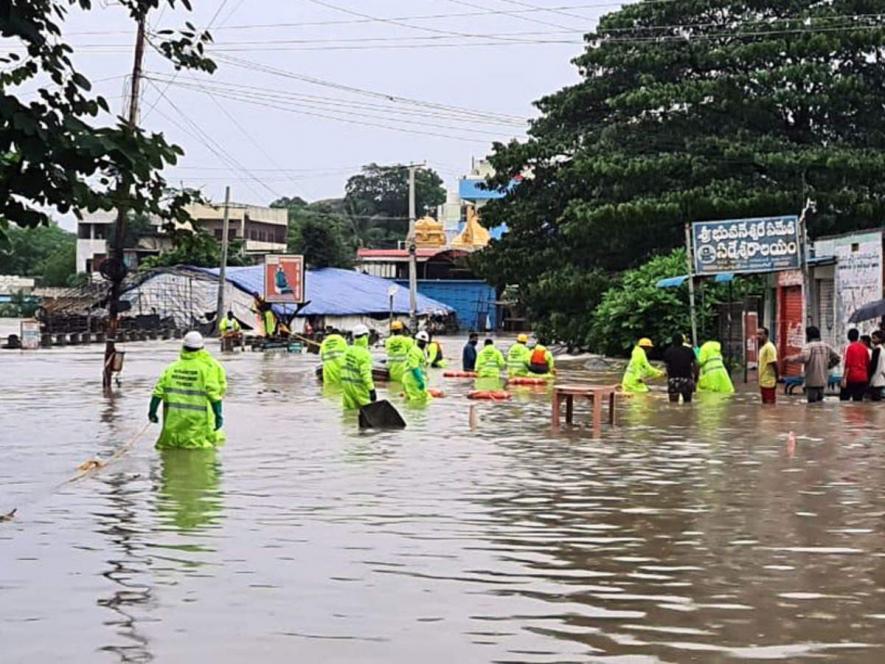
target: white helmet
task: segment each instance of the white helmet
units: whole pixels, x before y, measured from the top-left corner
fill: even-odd
[[[428,333],[427,332],[422,330],[416,334],[416,340],[427,342],[429,342],[430,338]]]
[[[353,328],[352,333],[354,338],[365,336],[369,334],[369,330],[367,326],[363,324],[358,324]]]
[[[183,337],[183,348],[189,350],[198,350],[204,348],[205,345],[203,336],[198,331],[190,331]]]

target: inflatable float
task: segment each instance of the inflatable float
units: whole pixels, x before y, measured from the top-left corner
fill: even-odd
[[[446,371],[443,373],[443,377],[448,378],[476,378],[476,372],[472,371]]]
[[[532,386],[537,385],[547,385],[549,380],[552,379],[552,375],[550,379],[538,377],[514,377],[507,380],[508,385]]]
[[[479,400],[503,401],[511,399],[511,394],[505,390],[475,390],[468,393],[468,399]]]

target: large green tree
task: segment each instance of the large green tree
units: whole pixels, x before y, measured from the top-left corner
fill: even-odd
[[[184,207],[193,197],[181,192],[170,195],[160,171],[167,165],[175,164],[182,151],[162,136],[127,126],[122,118],[113,119],[107,100],[91,93],[91,82],[74,66],[73,49],[64,39],[62,28],[70,6],[85,11],[93,9],[92,0],[6,0],[0,4],[0,35],[5,43],[0,52],[0,237],[10,220],[23,227],[49,223],[46,210],[53,207],[62,213],[124,208],[139,214],[150,213],[181,221],[189,219]],[[211,39],[208,33],[196,31],[189,23],[187,29],[175,35],[170,31],[150,35],[150,44],[179,67],[213,71],[216,65],[203,55],[204,44]],[[118,0],[134,21],[144,20],[149,11],[162,5],[190,7],[190,0]],[[28,82],[38,84],[35,99],[19,86]]]
[[[75,270],[76,236],[53,224],[32,228],[21,228],[14,226],[8,228],[6,242],[0,248],[0,274],[6,274],[33,277],[37,278],[42,286],[65,286]]]
[[[527,141],[496,145],[491,160],[498,174],[490,184],[502,186],[521,173],[528,176],[503,199],[484,207],[483,221],[490,226],[506,221],[511,231],[478,259],[478,268],[495,282],[528,285],[544,282],[556,288],[560,279],[601,269],[618,272],[683,243],[683,225],[693,220],[798,213],[807,196],[817,201],[817,212],[809,222],[811,236],[879,225],[885,217],[885,20],[885,1],[727,0],[638,1],[602,18],[596,32],[586,36],[587,50],[575,61],[583,80],[536,102],[542,116],[533,122]]]
[[[354,220],[369,221],[368,226],[381,231],[374,234],[373,244],[395,246],[397,242],[405,240],[408,231],[409,199],[408,168],[404,166],[383,166],[373,163],[363,167],[362,172],[348,179],[344,201],[348,215]],[[445,202],[446,194],[441,178],[434,170],[425,168],[417,171],[415,180],[416,210],[418,217],[433,213],[437,206]]]

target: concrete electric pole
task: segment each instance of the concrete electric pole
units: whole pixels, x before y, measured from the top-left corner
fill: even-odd
[[[413,334],[417,331],[417,262],[416,231],[416,172],[425,165],[421,164],[411,164],[407,165],[409,176],[409,229],[407,239],[409,258],[409,290],[410,316],[409,327]]]
[[[222,230],[222,241],[218,288],[217,301],[217,309],[216,322],[219,326],[225,314],[225,310],[224,295],[229,243],[229,223],[230,201],[230,187],[226,186]]]

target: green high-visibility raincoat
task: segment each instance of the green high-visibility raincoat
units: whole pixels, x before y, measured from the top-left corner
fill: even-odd
[[[734,387],[724,363],[720,343],[716,341],[708,341],[701,346],[698,358],[700,369],[700,375],[697,387],[699,391],[722,393],[734,393]]]
[[[387,339],[385,343],[385,347],[387,354],[389,372],[391,381],[396,382],[402,382],[410,349],[414,346],[414,340],[410,337],[398,334],[394,334]]]
[[[531,352],[524,343],[517,342],[512,345],[508,351],[506,363],[507,365],[507,372],[508,378],[531,376],[531,372],[528,369],[528,364]]]
[[[153,396],[163,402],[163,425],[161,434],[156,444],[156,448],[211,448],[224,442],[224,434],[220,429],[216,430],[216,420],[213,403],[221,404],[227,379],[223,385],[220,380],[224,375],[224,369],[204,351],[182,351],[180,358],[166,369],[155,386]]]
[[[229,333],[239,333],[241,330],[241,325],[237,319],[225,317],[220,321],[219,330],[222,335]]]
[[[342,370],[344,363],[344,358],[347,348],[347,343],[344,337],[338,334],[329,334],[322,342],[320,348],[320,353],[323,369],[323,382],[324,386],[335,386],[341,384],[342,374]]]
[[[269,308],[262,313],[262,319],[266,337],[271,337],[275,335],[277,331],[277,319],[275,313]]]
[[[408,352],[405,369],[402,379],[402,383],[406,398],[410,402],[415,404],[428,403],[432,398],[428,391],[427,364],[425,351],[415,344],[410,347]]]
[[[202,349],[194,353],[200,356],[203,360],[213,368],[216,374],[217,380],[220,386],[221,397],[222,399],[226,396],[228,385],[226,377],[226,371],[221,363],[212,356],[209,352],[204,349]]]
[[[627,367],[622,380],[622,389],[626,392],[638,393],[650,391],[644,380],[651,378],[658,378],[663,376],[664,372],[654,367],[649,362],[645,350],[639,346],[635,346],[632,352],[630,361]]]
[[[445,368],[447,364],[446,360],[443,358],[441,345],[436,341],[431,341],[427,347],[426,353],[428,366],[431,367]]]
[[[341,379],[343,390],[343,404],[345,409],[357,409],[372,402],[370,393],[375,389],[372,374],[372,357],[368,349],[368,335],[354,339],[353,344],[346,349],[341,374]]]
[[[477,375],[475,382],[475,389],[482,391],[492,391],[502,389],[501,373],[507,366],[507,362],[500,350],[493,345],[485,345],[477,356],[475,368]]]

